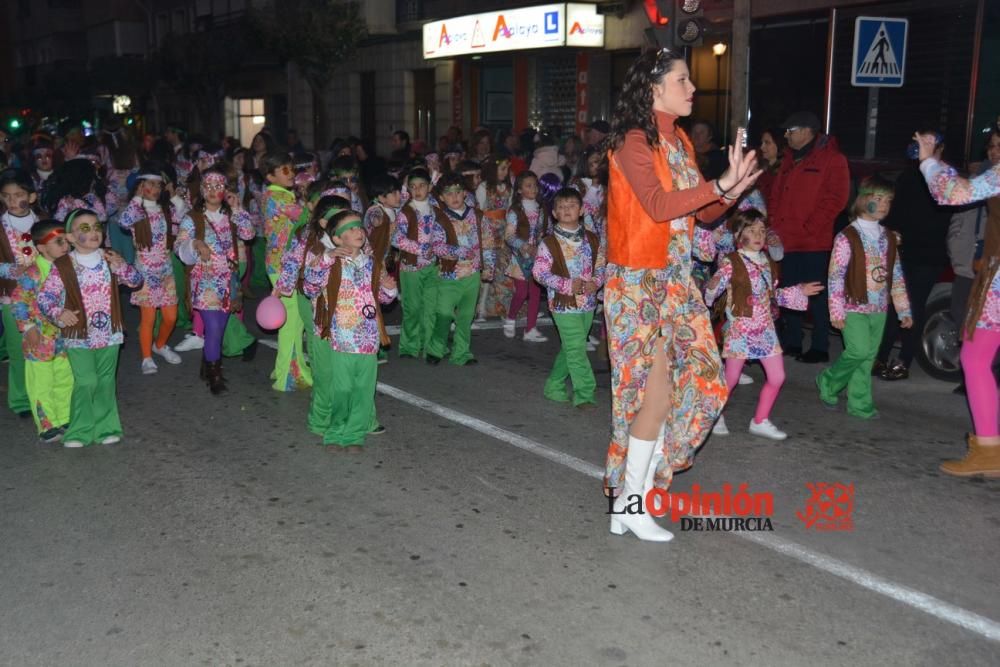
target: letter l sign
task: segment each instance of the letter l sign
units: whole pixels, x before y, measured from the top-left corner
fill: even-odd
[[[557,33],[559,29],[558,22],[558,12],[546,12],[544,19],[544,34],[552,34]]]

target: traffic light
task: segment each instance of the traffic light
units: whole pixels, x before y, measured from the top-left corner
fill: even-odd
[[[704,23],[703,0],[676,0],[676,12],[674,18],[674,45],[679,46],[700,46],[705,29]]]
[[[673,38],[673,30],[671,24],[673,18],[674,0],[644,0],[644,9],[652,27],[646,29],[645,33],[649,41],[660,47],[672,47],[674,43]]]
[[[18,131],[21,127],[21,123],[20,119],[16,118],[11,118],[8,122],[8,128],[12,131]]]

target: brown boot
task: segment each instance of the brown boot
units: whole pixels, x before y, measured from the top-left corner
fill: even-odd
[[[208,363],[203,356],[201,363],[199,374],[199,376],[202,381],[206,381],[208,376]]]
[[[227,390],[224,378],[222,374],[222,365],[221,360],[216,362],[211,362],[207,364],[207,371],[208,383],[210,390],[213,395],[218,395]]]
[[[946,461],[940,465],[940,469],[950,475],[964,477],[980,475],[987,477],[1000,477],[1000,444],[986,445],[980,444],[975,435],[968,434],[968,452],[963,459]]]

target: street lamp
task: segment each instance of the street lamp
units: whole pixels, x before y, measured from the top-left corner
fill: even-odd
[[[715,56],[720,57],[725,54],[727,49],[727,45],[723,42],[719,42],[713,45],[712,49]]]

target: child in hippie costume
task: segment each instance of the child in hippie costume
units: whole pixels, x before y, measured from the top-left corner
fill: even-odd
[[[69,426],[63,435],[63,447],[76,448],[95,443],[114,444],[120,441],[122,434],[116,395],[116,375],[120,345],[123,341],[124,325],[118,291],[119,281],[129,287],[139,287],[142,279],[138,271],[113,251],[103,249],[103,227],[95,212],[85,209],[76,209],[67,214],[65,222],[66,235],[74,250],[56,260],[38,295],[40,312],[61,328],[73,376]]]
[[[377,378],[379,340],[376,301],[389,302],[396,296],[396,283],[390,276],[384,274],[378,284],[374,282],[374,259],[365,249],[367,243],[361,218],[354,211],[342,211],[333,215],[327,223],[328,236],[323,236],[336,247],[326,249],[319,255],[307,253],[303,287],[306,295],[315,301],[315,323],[322,327],[321,337],[327,340],[332,351],[330,362],[332,374],[332,412],[329,425],[323,436],[325,445],[336,445],[351,453],[361,451],[367,433],[384,431],[376,423],[374,398]]]
[[[718,300],[724,307],[726,322],[723,328],[724,338],[722,356],[725,361],[725,375],[730,397],[736,386],[745,362],[750,359],[760,359],[766,374],[766,381],[761,391],[754,417],[749,426],[749,433],[776,440],[784,440],[788,435],[779,430],[768,418],[785,378],[782,352],[774,326],[773,305],[804,311],[808,306],[808,297],[823,290],[822,284],[817,282],[778,289],[778,266],[764,251],[767,234],[766,217],[756,209],[737,213],[731,220],[735,242],[740,249],[726,255],[720,262],[719,267],[706,286],[706,304],[710,306]],[[725,422],[721,416],[712,432],[718,435],[727,434],[718,427]]]
[[[216,395],[227,389],[222,371],[222,343],[229,318],[239,299],[239,249],[242,241],[254,239],[254,230],[250,214],[243,209],[236,193],[227,191],[227,177],[223,169],[213,167],[201,175],[199,193],[190,212],[181,223],[175,246],[177,254],[184,263],[190,266],[190,291],[192,308],[200,313],[205,331],[201,377],[206,381],[212,394]]]

